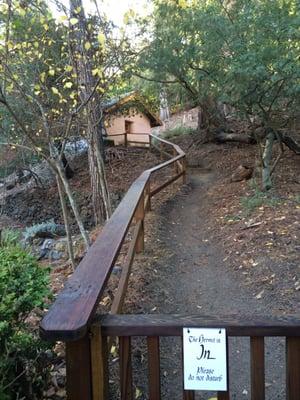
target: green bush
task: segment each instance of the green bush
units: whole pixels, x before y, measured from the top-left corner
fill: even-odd
[[[167,139],[168,139],[179,136],[184,135],[195,133],[195,130],[192,128],[184,126],[176,126],[175,128],[171,129],[169,129],[163,132],[163,137]]]
[[[49,271],[39,266],[35,258],[19,246],[15,244],[2,244],[0,251],[0,396],[0,400],[27,399],[39,399],[44,379],[42,368],[42,358],[46,344],[39,339],[36,323],[29,323],[30,315],[32,320],[40,308],[44,306],[44,299],[49,295],[48,282]]]
[[[21,235],[20,231],[9,229],[5,229],[2,231],[1,238],[1,242],[2,246],[16,245],[20,240],[21,239]]]

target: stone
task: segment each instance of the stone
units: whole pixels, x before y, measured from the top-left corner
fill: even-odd
[[[253,172],[253,168],[251,167],[240,165],[231,176],[231,182],[239,182],[245,180],[249,180],[252,176]]]
[[[67,243],[68,242],[60,240],[62,241],[59,241],[55,244],[54,249],[58,251],[59,252],[63,252],[63,253],[67,252]]]
[[[118,275],[122,272],[122,268],[119,266],[114,266],[112,272],[113,274]]]
[[[48,258],[52,261],[57,261],[63,258],[63,254],[62,253],[55,250],[51,250],[49,253],[49,254]]]

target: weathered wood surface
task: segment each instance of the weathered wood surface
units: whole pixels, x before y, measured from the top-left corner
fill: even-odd
[[[230,396],[229,391],[225,391],[227,392],[218,392],[217,397],[218,400],[230,400]]]
[[[131,268],[135,253],[135,249],[140,230],[141,229],[142,221],[139,221],[136,226],[133,235],[124,264],[123,263],[122,269],[121,276],[119,281],[118,288],[111,307],[111,314],[117,314],[121,312],[128,284],[129,276],[130,276]]]
[[[293,337],[288,337],[286,340],[286,366],[287,396],[287,400],[300,400],[300,337]]]
[[[251,348],[250,352],[251,368],[251,400],[265,400],[265,365],[264,342],[264,337],[251,337],[250,342]]]
[[[194,400],[195,398],[195,392],[193,391],[185,391],[184,389],[183,394],[183,400]]]
[[[77,340],[86,334],[88,327],[97,307],[99,301],[118,255],[123,242],[139,203],[148,185],[151,174],[185,157],[184,153],[179,147],[163,139],[150,135],[150,137],[169,145],[175,149],[178,155],[169,160],[143,172],[132,185],[94,243],[73,274],[66,283],[65,287],[59,295],[47,314],[41,322],[40,331],[42,338],[49,340],[60,340],[64,341]]]
[[[144,186],[148,181],[149,177],[149,172],[144,172],[133,184],[116,210],[104,227],[101,233],[96,240],[73,274],[69,279],[53,305],[42,321],[41,326],[41,336],[49,340],[74,340],[81,337],[85,334],[90,319],[94,312],[100,298],[104,290],[105,286],[133,217],[139,201],[143,194]]]
[[[66,348],[66,373],[68,378],[66,387],[67,391],[67,398],[73,400],[92,400],[92,385],[91,362],[90,341],[88,335],[87,335],[77,341],[67,343]]]
[[[256,336],[260,337],[269,336],[300,336],[300,319],[293,316],[286,316],[277,318],[256,316],[244,317],[240,315],[226,316],[219,317],[198,315],[158,315],[160,314],[144,315],[140,314],[138,315],[108,315],[99,317],[94,320],[102,325],[102,334],[106,336],[182,336],[182,329],[187,326],[191,327],[214,328],[225,328],[228,336]]]
[[[132,375],[131,352],[131,337],[120,337],[120,347],[119,351],[120,361],[120,384],[121,400],[132,400],[133,391],[132,382]]]
[[[92,382],[92,386],[93,400],[108,400],[108,386],[109,382],[108,365],[108,353],[107,338],[101,336],[101,327],[93,325],[91,331],[91,346],[90,350],[91,354],[91,364]]]
[[[161,400],[160,381],[160,358],[159,341],[159,337],[147,337],[148,357],[148,365],[149,387],[149,400]]]

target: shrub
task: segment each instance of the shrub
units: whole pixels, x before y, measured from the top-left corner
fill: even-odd
[[[30,399],[40,398],[40,391],[42,387],[43,380],[41,364],[41,358],[46,345],[38,337],[36,324],[29,323],[30,318],[34,319],[34,312],[44,306],[44,299],[49,295],[48,282],[48,270],[39,266],[35,258],[19,246],[14,244],[2,245],[0,249],[0,400],[10,400],[19,398]]]
[[[53,219],[49,221],[36,224],[30,227],[26,227],[26,228],[23,234],[24,239],[25,243],[29,243],[36,237],[53,237],[63,235],[65,234],[65,228],[61,225],[56,224]]]
[[[278,206],[281,202],[279,198],[272,196],[272,194],[260,191],[259,189],[255,189],[253,194],[249,196],[246,196],[242,197],[240,201],[243,208],[246,213],[246,215],[250,215],[255,209],[265,205],[270,207],[274,207]]]
[[[2,246],[16,245],[19,241],[21,237],[21,235],[19,231],[10,229],[4,229],[1,234],[1,242]]]
[[[173,129],[169,129],[163,132],[163,137],[167,139],[179,136],[184,135],[195,133],[195,130],[189,127],[179,125],[179,126],[174,127]]]

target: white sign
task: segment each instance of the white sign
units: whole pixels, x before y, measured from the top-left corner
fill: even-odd
[[[227,391],[227,362],[226,329],[183,328],[184,382],[184,390]]]

